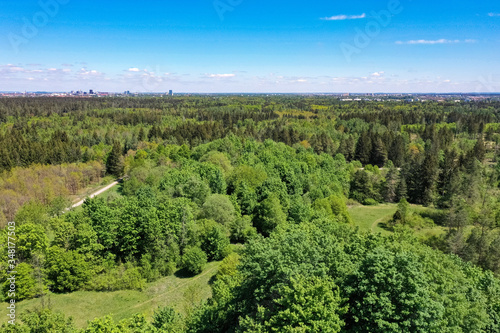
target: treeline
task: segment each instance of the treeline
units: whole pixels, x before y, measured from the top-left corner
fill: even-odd
[[[141,141],[155,141],[167,144],[187,144],[194,146],[221,138],[230,133],[260,140],[270,139],[291,145],[304,141],[319,153],[325,152],[331,155],[341,153],[349,160],[359,160],[364,164],[383,166],[387,158],[400,168],[409,151],[422,148],[430,141],[440,150],[444,150],[451,145],[481,138],[495,143],[497,151],[500,144],[499,103],[418,103],[408,104],[368,102],[342,103],[333,98],[279,97],[214,97],[66,99],[36,98],[0,99],[0,107],[4,108],[0,113],[4,117],[0,121],[0,169],[7,170],[15,166],[27,166],[32,163],[53,164],[83,161],[94,159],[104,162],[103,156],[84,155],[84,151],[100,144],[111,145],[116,140],[120,142],[125,152],[136,149]],[[473,148],[461,145],[460,150]]]
[[[425,111],[419,110],[416,106],[413,109],[402,111],[384,108],[378,112],[359,111],[342,113],[339,118],[343,120],[357,119],[361,119],[368,123],[379,123],[387,127],[418,124],[425,125],[434,125],[444,123],[456,123],[459,130],[469,133],[482,133],[484,129],[485,124],[499,122],[500,115],[497,109],[490,109],[482,111],[475,108],[470,109],[466,108],[460,111],[455,111],[454,108],[449,108],[454,111],[447,112],[445,108],[437,109],[441,112],[431,111]]]

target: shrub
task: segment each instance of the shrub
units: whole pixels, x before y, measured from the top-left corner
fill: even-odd
[[[86,287],[87,290],[104,291],[129,290],[142,290],[146,284],[146,279],[143,278],[138,267],[134,267],[132,264],[128,263],[127,264],[116,267],[104,273],[95,276]]]
[[[167,307],[162,308],[158,308],[158,310],[154,312],[152,325],[159,330],[167,332],[175,333],[179,333],[184,331],[183,323],[182,318],[173,308]]]
[[[207,256],[205,252],[198,247],[190,247],[186,248],[183,259],[184,268],[190,273],[194,275],[200,274],[203,270],[207,262]]]
[[[369,199],[364,200],[363,204],[369,206],[373,206],[378,205],[378,202],[375,200],[371,198],[367,198]]]

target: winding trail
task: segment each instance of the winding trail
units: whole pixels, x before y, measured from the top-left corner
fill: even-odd
[[[106,191],[117,185],[122,180],[118,180],[95,192],[88,196],[88,197],[93,198],[98,195],[101,194]],[[73,208],[75,208],[80,206],[83,204],[87,197],[82,200],[72,205],[70,209]]]
[[[373,234],[374,232],[375,234],[376,228],[378,225],[378,224],[387,219],[391,217],[394,214],[388,214],[380,218],[373,222],[370,228]]]

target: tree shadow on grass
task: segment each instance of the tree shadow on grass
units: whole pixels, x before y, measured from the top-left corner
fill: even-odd
[[[377,224],[377,228],[378,227],[384,230],[389,232],[393,232],[394,230],[393,226],[391,226],[389,225],[389,221],[387,222],[381,222]]]
[[[174,273],[175,278],[176,277],[182,279],[192,278],[193,277],[197,275],[193,274],[190,272],[185,268],[182,269],[178,270]]]

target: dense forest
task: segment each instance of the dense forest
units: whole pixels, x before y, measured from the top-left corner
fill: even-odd
[[[7,222],[15,221],[17,272],[16,302],[48,295],[81,291],[141,290],[149,283],[178,272],[196,277],[209,262],[220,262],[218,273],[211,281],[212,297],[182,315],[171,307],[158,308],[151,319],[142,314],[115,323],[110,317],[90,318],[87,327],[80,331],[68,317],[45,308],[24,313],[17,325],[2,325],[2,332],[500,332],[500,102],[466,102],[342,101],[331,96],[185,96],[177,97],[99,98],[0,98],[0,154],[1,298],[9,302]],[[397,211],[385,226],[387,235],[364,232],[356,226],[347,208],[355,205],[374,206],[384,203],[397,204]],[[86,200],[83,207],[66,212],[68,197],[107,176],[124,179],[119,194]],[[422,227],[433,227],[440,232],[424,236],[415,234]],[[425,214],[416,207],[426,207]]]

